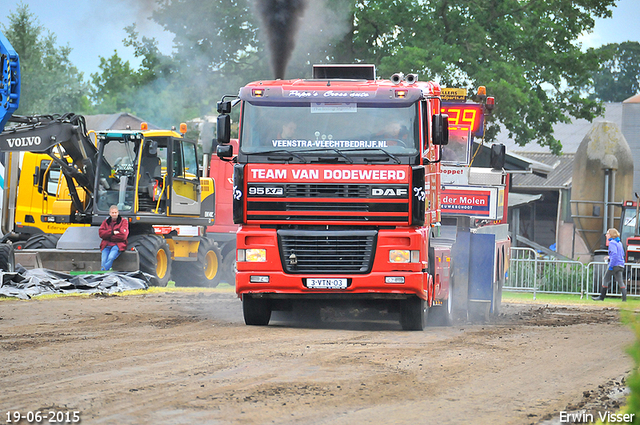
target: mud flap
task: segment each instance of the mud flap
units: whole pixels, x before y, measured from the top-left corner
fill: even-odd
[[[26,269],[44,268],[51,270],[68,272],[75,271],[81,271],[85,272],[96,271],[100,271],[101,267],[101,252],[98,250],[75,250],[43,249],[31,250],[15,250],[15,263],[21,265]],[[121,253],[113,264],[113,270],[130,272],[139,270],[139,257],[137,251],[128,250]]]

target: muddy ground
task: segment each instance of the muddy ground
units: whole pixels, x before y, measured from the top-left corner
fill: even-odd
[[[241,304],[232,292],[202,291],[123,296],[66,297],[42,300],[0,302],[0,423],[6,423],[8,412],[49,411],[78,411],[83,424],[354,424],[377,423],[410,424],[539,424],[563,411],[581,408],[608,409],[606,392],[620,385],[633,364],[623,350],[633,341],[632,331],[620,324],[617,311],[597,306],[580,308],[506,303],[502,315],[485,324],[461,323],[445,328],[429,328],[422,332],[403,332],[395,316],[323,309],[323,323],[308,325],[282,313],[267,327],[247,327],[242,322]]]

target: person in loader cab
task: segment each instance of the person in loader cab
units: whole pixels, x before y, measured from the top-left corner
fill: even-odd
[[[107,271],[111,269],[114,261],[126,248],[128,235],[129,235],[128,221],[120,216],[117,205],[112,205],[109,210],[110,217],[104,220],[99,229],[99,235],[102,240],[100,245],[101,253],[101,270]]]
[[[608,247],[608,257],[609,265],[602,282],[600,297],[591,297],[595,300],[599,300],[601,301],[605,299],[609,284],[613,277],[620,287],[622,295],[622,301],[626,301],[627,292],[626,283],[623,278],[625,259],[624,249],[620,240],[620,235],[616,228],[610,228],[606,234],[606,244]]]

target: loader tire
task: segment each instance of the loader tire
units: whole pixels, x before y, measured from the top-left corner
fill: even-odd
[[[155,286],[166,287],[171,275],[171,268],[172,264],[170,248],[164,239],[160,236],[152,234],[138,235],[129,237],[128,242],[128,249],[134,248],[138,251],[139,259],[139,269],[143,272],[147,273],[152,276],[151,282],[151,286]]]
[[[11,244],[2,243],[0,246],[0,270],[6,272],[13,272],[15,268],[15,263],[14,250]],[[0,280],[0,286],[2,283]]]
[[[219,284],[222,277],[222,256],[217,243],[205,237],[200,239],[197,258],[197,262],[174,261],[173,266],[173,272],[172,276],[176,286],[190,286],[215,287]]]
[[[53,234],[37,234],[32,236],[23,244],[22,249],[55,249],[59,240],[61,235]]]

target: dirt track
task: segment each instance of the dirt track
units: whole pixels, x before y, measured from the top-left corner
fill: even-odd
[[[517,304],[505,305],[504,314],[488,325],[463,323],[447,328],[430,328],[423,332],[401,332],[396,317],[370,316],[355,320],[352,313],[323,311],[323,323],[312,326],[282,315],[268,327],[247,327],[242,323],[241,304],[231,292],[177,292],[139,296],[76,298],[0,302],[0,421],[5,424],[7,411],[79,410],[83,424],[218,424],[223,423],[336,424],[392,423],[397,424],[533,424],[581,401],[584,393],[628,373],[632,363],[623,349],[632,342],[632,332],[618,322],[617,311],[598,308],[567,308]]]

